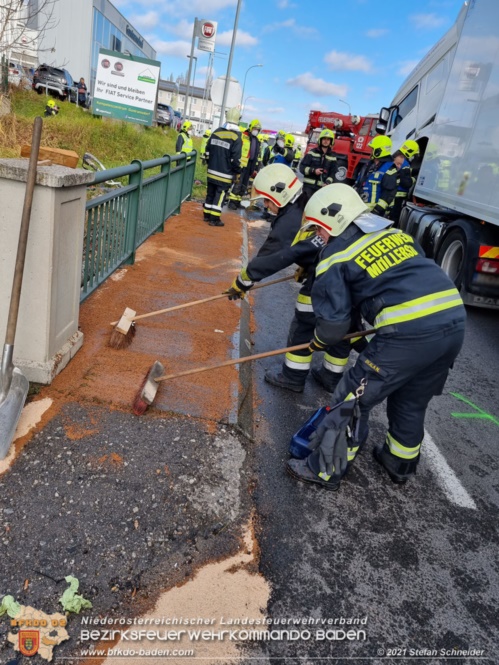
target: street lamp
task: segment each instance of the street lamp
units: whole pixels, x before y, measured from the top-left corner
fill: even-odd
[[[261,64],[257,64],[248,68],[245,74],[242,92],[241,99],[244,100],[244,94],[246,82],[246,78],[249,71],[253,68],[263,67],[263,65]],[[244,103],[243,106],[244,108]]]
[[[249,96],[244,100],[243,105],[241,109],[241,118],[243,117],[245,106],[246,108],[246,103],[249,99],[253,99],[257,98],[253,96]]]
[[[338,101],[348,106],[349,112],[350,117],[351,115],[351,109],[350,105],[346,102],[342,100],[339,99]]]

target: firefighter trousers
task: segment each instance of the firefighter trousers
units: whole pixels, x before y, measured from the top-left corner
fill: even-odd
[[[222,183],[208,179],[207,186],[207,192],[205,202],[203,208],[204,217],[205,221],[220,220],[222,209],[224,202],[225,196],[230,186],[230,183]]]
[[[230,206],[238,206],[244,195],[246,194],[250,177],[254,169],[253,166],[248,166],[243,169],[238,179],[233,185],[230,192],[228,197]]]
[[[316,320],[312,305],[309,286],[306,279],[298,295],[293,318],[291,322],[288,335],[287,346],[294,346],[309,342],[313,339]],[[309,372],[313,354],[307,349],[286,354],[282,371],[283,375],[291,382],[303,385]],[[335,374],[345,372],[350,351],[350,342],[341,342],[326,349],[323,362],[324,369]]]
[[[391,471],[397,475],[404,476],[413,473],[416,468],[424,435],[424,424],[426,409],[432,397],[442,393],[449,371],[461,348],[464,338],[465,322],[461,319],[457,319],[438,329],[416,335],[405,335],[395,332],[385,334],[378,332],[359,356],[355,365],[344,374],[333,395],[333,403],[340,401],[358,388],[364,378],[367,383],[359,403],[361,412],[359,438],[367,437],[369,413],[373,407],[387,399],[386,409],[388,420],[388,429],[383,449]]]

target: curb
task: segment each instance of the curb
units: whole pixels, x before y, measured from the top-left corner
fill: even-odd
[[[254,437],[253,410],[253,381],[252,362],[239,365],[239,383],[236,398],[237,406],[231,413],[229,419],[231,423],[236,425],[243,435],[250,439]],[[240,301],[240,317],[239,326],[234,336],[234,346],[233,357],[246,357],[252,355],[251,333],[250,327],[251,315],[251,308],[249,302],[245,299]],[[243,213],[240,213],[242,228],[242,242],[241,255],[242,265],[248,265],[248,225]]]

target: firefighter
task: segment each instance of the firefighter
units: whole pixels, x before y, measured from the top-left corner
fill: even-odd
[[[295,154],[292,166],[293,169],[296,170],[298,169],[299,163],[302,157],[302,149],[300,144],[297,144],[297,146],[295,150]]]
[[[242,143],[238,123],[240,119],[240,110],[235,107],[227,110],[226,115],[226,122],[224,126],[219,128],[213,132],[208,140],[205,153],[207,161],[207,193],[203,209],[204,219],[211,226],[221,227],[225,225],[221,219],[221,214],[225,196],[232,184],[233,180],[241,171],[241,159]]]
[[[261,142],[260,159],[260,163],[262,167],[267,166],[270,158],[269,135],[265,134],[260,134]]]
[[[398,229],[389,229],[390,221],[370,213],[367,205],[351,187],[343,184],[333,184],[316,193],[305,207],[305,226],[320,227],[318,233],[327,243],[317,266],[312,298],[317,320],[314,336],[310,346],[311,353],[338,342],[349,330],[352,308],[358,309],[363,318],[378,331],[352,367],[344,375],[332,397],[335,404],[359,394],[360,417],[358,434],[350,447],[345,446],[345,438],[332,429],[334,423],[325,419],[312,443],[317,449],[305,460],[292,460],[287,468],[297,479],[318,484],[332,490],[338,489],[343,473],[367,438],[369,411],[387,399],[388,429],[384,443],[373,451],[376,460],[384,467],[392,481],[403,484],[414,475],[419,461],[424,432],[425,412],[432,397],[442,393],[449,371],[461,348],[464,336],[466,314],[461,298],[452,281],[434,261],[426,258],[422,250],[412,237]]]
[[[291,166],[294,158],[294,151],[292,147],[294,142],[294,136],[285,133],[284,130],[280,130],[276,136],[276,140],[272,148],[270,156],[269,163],[282,163]]]
[[[59,107],[58,107],[53,99],[49,99],[46,105],[44,112],[44,117],[48,117],[57,115],[59,111]]]
[[[193,143],[192,138],[190,134],[192,127],[192,123],[187,120],[182,123],[180,132],[177,138],[176,145],[176,152],[178,153],[182,152],[188,154],[193,151]]]
[[[258,169],[260,150],[260,144],[258,139],[258,135],[261,130],[261,124],[259,120],[255,119],[249,123],[248,128],[242,130],[241,135],[242,143],[241,166],[241,171],[240,175],[234,182],[230,191],[228,207],[234,210],[238,209],[243,196],[246,194],[250,178]]]
[[[203,164],[207,163],[206,162],[206,155],[205,157],[207,143],[209,138],[211,135],[211,131],[207,128],[203,134],[200,150],[200,154]]]
[[[335,174],[337,169],[337,162],[332,150],[334,143],[335,135],[332,130],[326,128],[321,131],[319,136],[317,148],[309,151],[302,160],[299,169],[304,176],[304,190],[308,199],[324,185],[333,183]]]
[[[373,138],[368,145],[372,150],[372,160],[367,170],[364,181],[361,185],[361,197],[367,205],[370,210],[376,214],[383,216],[388,213],[388,210],[395,197],[398,185],[398,174],[399,168],[394,162],[391,154],[392,144],[391,138],[383,135],[378,135]]]
[[[393,154],[393,161],[397,166],[397,159],[402,158],[403,160],[398,171],[398,184],[395,196],[389,209],[389,213],[388,217],[397,225],[400,215],[403,206],[407,200],[409,193],[415,182],[415,176],[412,171],[412,163],[414,159],[419,153],[419,146],[417,142],[409,139],[405,141],[398,151]]]

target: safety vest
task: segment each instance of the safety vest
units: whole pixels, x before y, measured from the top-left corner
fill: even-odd
[[[186,133],[182,132],[184,139],[183,144],[180,152],[189,153],[193,151],[193,141],[191,137]]]
[[[242,146],[241,159],[240,163],[242,168],[245,168],[248,164],[250,152],[251,144],[251,140],[247,133],[248,132],[242,132],[241,136],[242,140]]]
[[[206,148],[209,137],[210,136],[203,135],[203,136],[200,149],[200,153],[202,156],[206,152]]]

